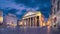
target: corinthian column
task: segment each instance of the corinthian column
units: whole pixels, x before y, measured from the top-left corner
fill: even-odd
[[[31,16],[30,18],[30,28],[31,26]]]

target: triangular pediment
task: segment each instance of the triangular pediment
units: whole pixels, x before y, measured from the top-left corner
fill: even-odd
[[[28,12],[23,16],[27,16],[35,14],[35,12]]]

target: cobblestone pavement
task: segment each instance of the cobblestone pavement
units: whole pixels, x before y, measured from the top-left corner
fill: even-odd
[[[52,28],[46,27],[41,28],[39,27],[35,28],[25,27],[18,27],[20,28],[16,27],[18,28],[0,28],[0,34],[60,34],[60,33],[59,29],[58,31],[54,31]]]

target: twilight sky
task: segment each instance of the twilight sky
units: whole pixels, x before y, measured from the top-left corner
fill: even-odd
[[[7,13],[11,13],[14,14],[19,18],[21,18],[24,14],[26,12],[30,10],[35,11],[41,11],[42,13],[45,17],[45,18],[49,18],[48,17],[50,13],[51,7],[51,0],[0,0],[0,9],[2,9],[4,13],[5,16]]]

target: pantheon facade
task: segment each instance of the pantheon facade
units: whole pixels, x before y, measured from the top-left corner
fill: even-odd
[[[29,27],[34,27],[32,26],[36,27],[37,26],[42,27],[43,25],[44,19],[40,11],[36,11],[32,12],[34,11],[30,11],[26,13],[25,13],[23,17],[22,18],[22,23],[23,25],[22,26],[26,27],[24,26]]]

